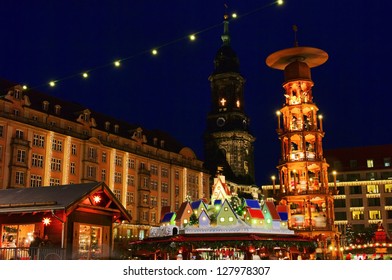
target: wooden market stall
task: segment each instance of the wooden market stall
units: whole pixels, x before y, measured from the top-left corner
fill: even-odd
[[[15,240],[15,252],[19,252],[23,258],[29,258],[27,254],[22,254],[30,244],[33,237],[33,232],[37,232],[42,239],[47,234],[52,244],[52,250],[56,249],[55,259],[109,259],[113,257],[113,237],[112,233],[114,224],[132,221],[129,214],[106,184],[102,182],[89,183],[57,186],[0,190],[0,227],[1,235],[0,244],[1,250],[5,251],[9,240]],[[45,255],[39,258],[44,259]]]

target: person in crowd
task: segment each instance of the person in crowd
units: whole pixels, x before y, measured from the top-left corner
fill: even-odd
[[[52,247],[53,245],[52,241],[49,238],[48,234],[46,234],[45,233],[44,238],[41,243],[41,247]]]
[[[42,242],[42,240],[39,236],[38,232],[34,232],[33,235],[33,239],[30,244],[29,251],[30,260],[31,259],[37,259],[38,248],[39,248]]]

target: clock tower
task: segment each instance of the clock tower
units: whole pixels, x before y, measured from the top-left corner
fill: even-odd
[[[237,184],[248,185],[254,184],[254,167],[253,144],[255,139],[251,134],[249,128],[249,119],[244,111],[244,88],[245,80],[241,75],[239,69],[239,61],[237,56],[230,44],[230,37],[228,28],[229,24],[228,16],[225,14],[223,23],[224,31],[221,37],[222,45],[217,52],[214,61],[214,70],[209,79],[211,86],[211,110],[207,116],[207,125],[204,138],[205,167],[210,171],[211,175],[215,175],[220,167],[227,180]]]

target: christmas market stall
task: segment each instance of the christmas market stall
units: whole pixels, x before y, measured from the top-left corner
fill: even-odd
[[[130,221],[131,217],[109,188],[103,183],[88,183],[43,187],[10,189],[0,190],[0,229],[1,233],[0,246],[0,259],[113,259],[113,239],[112,234],[114,225]],[[46,235],[50,241],[50,246],[39,246],[37,250],[38,254],[32,255],[29,247],[32,240],[39,238],[43,240]]]
[[[300,259],[313,258],[317,244],[314,239],[298,235],[287,228],[288,210],[287,206],[275,206],[273,202],[256,199],[249,199],[241,198],[230,192],[230,189],[226,186],[224,176],[218,176],[215,180],[210,204],[204,198],[196,201],[184,201],[176,212],[163,213],[160,226],[151,228],[148,238],[130,243],[129,250],[132,258],[161,259]]]

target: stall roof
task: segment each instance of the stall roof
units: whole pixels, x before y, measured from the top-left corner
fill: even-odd
[[[67,185],[42,187],[26,188],[17,188],[0,190],[0,214],[7,213],[20,213],[55,210],[65,210],[66,212],[75,208],[82,204],[88,206],[88,202],[86,205],[86,199],[97,193],[105,194],[106,199],[110,200],[111,203],[108,203],[100,207],[95,205],[102,210],[115,210],[120,212],[123,220],[131,221],[131,217],[127,211],[118,200],[106,184],[102,182],[94,182],[92,183],[73,184]]]

